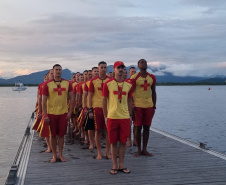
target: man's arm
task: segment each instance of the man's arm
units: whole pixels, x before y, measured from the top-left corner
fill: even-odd
[[[87,91],[83,91],[83,108],[87,108],[87,100],[88,92]]]
[[[42,95],[42,109],[45,123],[49,123],[49,118],[47,114],[47,100],[48,96]]]
[[[128,108],[130,116],[131,118],[132,112],[132,98],[128,98]]]
[[[103,96],[102,104],[103,112],[105,120],[105,121],[106,126],[108,121],[107,120],[107,112],[108,114],[107,107],[107,99],[108,97]]]
[[[89,108],[92,108],[92,100],[93,94],[94,93],[90,92],[88,94],[89,99],[88,97],[89,103]]]
[[[94,93],[90,92],[88,94],[89,99],[88,97],[89,105],[89,118],[92,119],[94,118],[94,116],[92,108],[92,98],[93,94]]]
[[[151,88],[152,92],[152,100],[154,105],[152,106],[156,107],[156,102],[157,98],[156,91],[156,84],[152,84]]]
[[[40,120],[42,116],[42,97],[40,94],[38,97],[38,116]]]
[[[74,98],[73,91],[71,91],[68,93],[69,101],[69,110],[68,114],[67,119],[70,120],[71,116],[74,106],[74,100],[73,96]]]

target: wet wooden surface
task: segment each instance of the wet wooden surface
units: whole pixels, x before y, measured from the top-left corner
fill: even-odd
[[[50,163],[49,161],[52,156],[50,153],[46,153],[42,152],[47,148],[43,146],[45,142],[35,134],[33,140],[25,181],[25,185],[45,184],[64,185],[73,185],[78,184],[82,185],[91,184],[145,184],[157,184],[161,185],[182,184],[213,184],[215,185],[226,184],[226,161],[197,149],[152,131],[150,131],[150,134],[148,150],[154,154],[154,157],[141,156],[137,158],[132,155],[136,152],[136,147],[134,146],[126,148],[125,162],[125,166],[131,170],[131,174],[126,174],[119,172],[115,175],[111,175],[109,172],[112,166],[112,161],[108,159],[96,160],[95,157],[97,152],[96,149],[90,150],[76,137],[70,134],[65,137],[64,156],[67,160],[67,162],[62,162]],[[102,152],[104,155],[104,142],[103,144]]]

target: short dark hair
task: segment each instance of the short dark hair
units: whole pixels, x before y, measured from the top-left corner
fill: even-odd
[[[55,64],[53,67],[53,69],[56,67],[61,67],[61,68],[63,67],[59,64]]]
[[[92,70],[88,70],[88,72],[92,72]]]
[[[144,59],[140,59],[138,62],[138,66],[140,62],[141,61],[143,60],[146,61],[146,63],[148,62]]]
[[[83,73],[84,74],[86,72],[88,72],[88,70],[84,70]]]
[[[132,66],[133,67],[130,67],[129,71],[132,69],[136,69],[136,68]]]
[[[99,69],[96,67],[92,67],[92,71],[95,69]]]
[[[103,61],[102,61],[98,63],[98,67],[99,66],[102,64],[106,64],[107,66],[107,63]]]

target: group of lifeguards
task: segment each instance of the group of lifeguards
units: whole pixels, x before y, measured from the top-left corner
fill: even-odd
[[[132,146],[131,135],[131,124],[133,119],[134,127],[134,140],[133,144],[137,146],[137,151],[134,156],[139,157],[140,155],[153,156],[153,154],[147,151],[147,146],[152,119],[154,115],[156,107],[156,79],[154,75],[147,72],[147,61],[141,58],[138,62],[139,73],[136,73],[136,67],[130,67],[129,72],[130,78],[127,79],[127,72],[124,63],[120,61],[115,62],[113,72],[107,75],[107,63],[103,61],[99,62],[98,67],[93,67],[90,71],[85,70],[83,74],[77,73],[73,74],[72,79],[68,81],[62,78],[62,67],[58,64],[54,65],[53,67],[45,77],[44,82],[39,85],[38,90],[38,106],[37,117],[33,128],[39,132],[41,137],[45,137],[48,147],[46,152],[52,152],[53,156],[50,162],[56,162],[57,158],[63,162],[67,160],[63,156],[64,135],[66,134],[68,123],[72,119],[72,126],[76,134],[85,139],[85,143],[89,144],[89,149],[97,148],[97,155],[96,159],[102,159],[101,144],[101,136],[102,130],[107,130],[106,135],[106,146],[104,156],[109,159],[112,158],[113,166],[109,173],[117,175],[118,171],[125,173],[131,173],[124,165],[124,160],[126,141],[128,146]],[[141,132],[143,128],[143,147],[141,147]],[[119,163],[117,163],[117,154],[119,157]],[[58,157],[56,148],[58,143]],[[119,149],[116,147],[119,141]],[[111,147],[111,154],[109,151]]]

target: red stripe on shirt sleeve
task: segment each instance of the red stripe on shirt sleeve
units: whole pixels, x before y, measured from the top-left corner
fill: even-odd
[[[68,89],[69,92],[73,91],[72,84],[73,83],[69,83],[69,91]]]
[[[79,94],[83,94],[82,83],[79,87],[79,91],[78,92]]]
[[[109,95],[109,90],[107,84],[109,82],[105,82],[103,86],[103,89],[102,96],[108,97]]]
[[[94,85],[92,79],[90,82],[89,90],[88,88],[89,92],[92,92],[93,94],[94,90]]]
[[[48,96],[49,94],[48,90],[48,86],[47,83],[45,83],[42,88],[42,95]]]
[[[77,85],[75,85],[73,89],[73,93],[76,94],[77,92],[76,87],[77,89]]]
[[[132,85],[128,94],[128,98],[132,98],[133,91],[133,87]]]
[[[88,87],[86,83],[85,83],[84,87],[84,91],[88,92]]]

